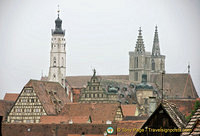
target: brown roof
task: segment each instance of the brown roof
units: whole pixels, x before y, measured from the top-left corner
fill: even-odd
[[[33,89],[38,97],[39,97],[40,102],[43,104],[45,110],[48,115],[55,114],[56,114],[56,108],[62,108],[66,103],[70,102],[68,97],[67,96],[65,92],[65,89],[57,82],[44,81],[36,80],[30,80],[25,86],[25,88],[29,87],[33,88]],[[57,100],[62,102],[61,103],[60,105],[58,102],[55,104],[54,105],[53,100]],[[56,94],[53,93],[56,92]]]
[[[166,95],[168,98],[198,98],[198,95],[195,88],[191,78],[190,74],[165,74],[164,77],[164,83],[163,87]],[[159,75],[153,74],[155,75],[151,75],[151,82],[154,83],[155,83],[155,87],[158,87],[156,88],[161,89],[161,82],[162,76],[158,74]]]
[[[176,106],[182,114],[186,116],[190,115],[192,111],[194,109],[195,101],[196,103],[197,99],[170,99],[172,100],[167,100],[170,102],[176,104]]]
[[[191,77],[190,74],[165,74],[164,77],[164,87],[165,93],[168,98],[198,98],[198,94],[197,93]],[[90,80],[91,76],[67,76],[66,79],[68,84],[73,88],[82,88],[88,84],[86,83]],[[129,85],[131,83],[129,80],[129,76],[127,75],[99,75],[103,81],[114,81]],[[151,75],[150,80],[151,83],[153,83],[154,87],[158,88],[158,90],[161,89],[161,75],[157,74],[153,74],[155,75]]]
[[[4,100],[9,101],[14,101],[15,102],[17,98],[19,95],[20,94],[14,93],[6,93],[4,97]]]
[[[167,113],[169,116],[173,121],[177,127],[178,128],[185,128],[186,124],[186,120],[182,113],[181,113],[175,105],[176,104],[171,103],[166,100],[163,100],[158,106],[157,108],[151,115],[147,120],[144,125],[146,125],[148,121],[149,123],[153,117],[154,118],[159,111],[160,108],[164,109]]]
[[[121,105],[123,115],[125,116],[123,117],[128,116],[135,116],[136,109],[137,105],[135,104],[131,104],[127,105]]]
[[[66,79],[70,86],[74,88],[82,88],[87,85],[87,82],[90,81],[91,77],[92,76],[67,76]],[[128,75],[100,75],[101,79],[104,80],[114,80],[118,81],[116,80],[121,80],[121,81],[123,80],[128,81],[129,79]]]
[[[186,121],[184,116],[183,115],[178,109],[175,104],[169,102],[165,100],[161,103],[161,104],[167,112],[170,117],[171,117],[178,128],[184,128],[186,125]]]
[[[189,136],[189,135],[193,136],[194,135],[198,135],[199,136],[200,134],[200,107],[191,118],[186,127],[186,129],[190,129],[192,130],[188,132],[184,132],[183,131],[182,136]]]
[[[3,120],[5,120],[5,118],[7,115],[14,103],[15,102],[11,101],[0,100],[0,116],[3,116],[4,118]]]
[[[74,123],[89,123],[88,120],[89,120],[89,116],[83,116],[79,115],[81,116],[71,116],[73,117],[65,116],[41,116],[40,121],[40,123],[45,124],[61,124],[61,123],[65,124],[69,124],[69,121],[72,121]]]
[[[119,104],[115,104],[93,103],[68,103],[70,104],[66,104],[60,114],[61,115],[70,116],[68,117],[79,116],[90,116],[92,120],[92,123],[105,124],[107,120],[114,121],[114,119],[116,112],[119,107]]]

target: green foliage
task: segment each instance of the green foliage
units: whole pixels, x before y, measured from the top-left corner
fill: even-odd
[[[189,116],[186,116],[186,119],[188,122],[195,113],[200,106],[200,101],[196,101],[194,107],[194,108]]]

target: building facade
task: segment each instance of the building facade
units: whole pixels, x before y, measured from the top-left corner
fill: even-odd
[[[68,103],[69,101],[64,89],[61,85],[60,83],[56,82],[44,81],[34,80],[30,80],[24,87],[20,94],[19,95],[13,106],[10,110],[7,118],[7,122],[10,123],[39,123],[40,121],[40,117],[46,115],[56,115],[60,113],[64,104]]]
[[[129,52],[129,80],[134,82],[136,83],[140,83],[142,80],[142,74],[146,74],[147,76],[147,81],[150,81],[150,78],[151,74],[159,74],[165,71],[165,56],[161,55],[160,52],[159,41],[158,36],[157,25],[156,27],[152,51],[152,53],[150,52],[146,52],[142,35],[142,31],[140,27],[139,32],[138,38],[136,44],[135,51],[133,52]]]
[[[53,81],[58,82],[64,87],[65,87],[65,83],[66,69],[66,44],[64,36],[65,36],[65,30],[62,29],[62,21],[59,17],[59,10],[58,12],[58,17],[55,21],[55,29],[52,29],[51,47],[50,58],[50,65],[49,70],[48,81]]]
[[[87,87],[82,90],[80,95],[79,102],[82,103],[117,103],[118,99],[118,95],[117,90],[113,90],[111,89],[107,91],[103,88],[101,84],[100,77],[98,77],[96,76],[96,72],[94,69],[94,73],[93,75],[88,83]]]

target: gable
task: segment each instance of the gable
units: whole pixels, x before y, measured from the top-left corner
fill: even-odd
[[[198,98],[198,94],[197,93],[191,77],[190,74],[165,74],[163,80],[164,80],[164,84],[163,86],[165,93],[165,97],[169,99],[172,98],[178,99],[179,98]],[[154,83],[154,87],[160,89],[162,85],[161,81],[162,76],[161,75],[157,75],[153,74],[155,75],[151,75],[151,82]]]
[[[11,110],[10,111],[8,117],[7,122],[14,123],[39,123],[40,116],[42,115],[46,115],[46,113],[43,106],[35,92],[33,88],[27,88],[25,87],[20,94]]]

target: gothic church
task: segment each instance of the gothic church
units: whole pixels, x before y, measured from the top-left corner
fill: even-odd
[[[150,81],[150,76],[153,74],[160,74],[165,71],[165,56],[163,55],[161,55],[160,50],[159,43],[157,26],[156,26],[153,45],[152,52],[153,53],[147,52],[145,51],[144,40],[143,42],[142,31],[140,27],[139,32],[138,38],[136,44],[135,51],[133,52],[129,52],[129,80],[134,82],[136,83],[140,83],[142,80],[142,75],[145,74],[147,75],[147,80]]]

